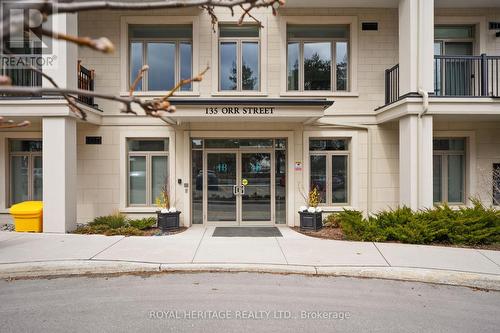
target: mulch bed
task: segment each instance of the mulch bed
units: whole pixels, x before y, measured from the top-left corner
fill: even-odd
[[[317,231],[307,230],[302,230],[298,227],[292,227],[293,230],[302,234],[312,237],[324,239],[339,240],[346,240],[341,228],[325,227]],[[444,243],[435,243],[431,244],[415,244],[417,245],[436,246],[449,247],[462,248],[479,249],[500,251],[500,244],[480,245],[474,246],[460,245],[456,245]],[[401,244],[403,243],[394,241],[392,242],[385,242],[388,243],[396,243]]]
[[[144,234],[141,236],[157,236],[170,235],[177,234],[183,232],[187,230],[187,227],[179,227],[178,229],[169,231],[162,233],[160,229],[155,227],[156,228],[152,228],[145,230],[143,230]]]

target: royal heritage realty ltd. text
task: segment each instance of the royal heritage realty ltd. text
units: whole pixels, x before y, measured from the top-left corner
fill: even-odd
[[[229,320],[233,319],[240,320],[307,320],[311,319],[316,320],[344,320],[351,318],[351,313],[347,311],[301,311],[295,312],[284,310],[260,310],[256,311],[252,310],[163,310],[153,311],[148,312],[149,319],[170,320]]]

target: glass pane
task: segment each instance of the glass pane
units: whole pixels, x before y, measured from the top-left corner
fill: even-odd
[[[276,150],[275,153],[275,211],[275,223],[280,224],[286,224],[286,165],[286,152],[283,150]]]
[[[191,182],[192,186],[192,202],[191,206],[192,212],[192,224],[203,224],[203,151],[199,150],[192,150],[192,178]]]
[[[42,156],[33,156],[33,200],[40,200],[41,202],[43,195],[43,188],[42,184],[43,180],[43,175]]]
[[[152,187],[152,191],[151,204],[155,204],[155,200],[160,194],[163,188],[168,186],[168,156],[152,156],[151,161],[152,176],[151,177]]]
[[[442,202],[442,157],[439,155],[434,155],[433,158],[433,202],[436,203]]]
[[[286,149],[286,145],[287,139],[275,139],[275,148],[278,149]]]
[[[493,173],[492,177],[493,187],[492,191],[493,195],[493,205],[500,205],[500,163],[494,163],[493,166]]]
[[[464,25],[466,26],[436,26],[434,30],[434,37],[437,39],[451,39],[455,38],[460,39],[474,38],[474,26],[470,26]]]
[[[189,79],[193,76],[192,71],[192,47],[191,43],[181,42],[180,45],[180,76],[181,80]],[[188,91],[192,90],[192,83],[181,86],[181,91]]]
[[[242,42],[242,90],[259,90],[259,44],[256,42]]]
[[[472,42],[445,42],[445,55],[462,55],[464,56],[469,55],[473,55],[473,49]]]
[[[208,221],[236,221],[236,196],[234,192],[236,184],[236,154],[232,153],[207,153],[207,210]]]
[[[198,149],[204,148],[203,147],[203,139],[192,139],[192,144],[191,144],[193,149],[197,148]]]
[[[348,144],[348,140],[344,139],[311,139],[310,142],[309,146],[309,150],[314,151],[344,151],[349,149]]]
[[[237,90],[237,61],[236,42],[222,42],[219,47],[220,65],[219,64],[220,90]]]
[[[448,202],[455,203],[460,203],[464,202],[464,164],[464,155],[449,155],[448,158]]]
[[[154,140],[134,140],[130,139],[132,140],[128,140],[128,150],[131,151],[168,151],[169,146],[168,142],[170,141],[168,139]]]
[[[129,38],[187,38],[192,39],[192,26],[188,24],[164,25],[151,25],[129,25]]]
[[[141,42],[132,42],[130,45],[130,86],[133,83],[137,75],[141,69],[143,65],[143,46]],[[142,90],[142,79],[136,87],[136,91]]]
[[[13,152],[41,152],[42,150],[42,141],[40,140],[10,140],[10,151]]]
[[[448,151],[446,150],[464,151],[465,149],[465,139],[463,138],[459,138],[455,139],[434,139],[433,142],[433,149],[436,150],[441,150]]]
[[[320,202],[325,204],[326,200],[326,156],[312,155],[310,157],[310,167],[311,171],[310,186],[310,190],[316,187],[320,194]]]
[[[331,42],[314,42],[312,43],[304,43],[304,90],[331,90]]]
[[[288,45],[287,56],[288,56],[287,63],[287,78],[288,82],[287,89],[290,90],[299,90],[299,83],[298,85],[299,77],[299,45],[301,44],[295,42],[291,43],[289,41]]]
[[[129,204],[146,204],[146,156],[129,156]]]
[[[149,69],[147,73],[148,79],[148,90],[152,91],[169,90],[173,88],[175,84],[175,43],[147,43],[147,64],[149,65]]]
[[[336,89],[339,91],[347,91],[348,67],[348,42],[336,42]]]
[[[441,60],[434,61],[434,68],[435,88],[435,94],[438,95],[442,95],[442,83],[441,79],[442,75],[442,67],[441,62]],[[442,55],[442,42],[435,42],[434,45],[434,55]]]
[[[219,36],[222,37],[259,37],[259,27],[256,25],[249,25],[251,24],[242,25],[224,24],[219,26]]]
[[[333,203],[348,203],[348,165],[347,167],[348,160],[348,156],[332,156],[332,197]]]
[[[287,38],[348,38],[349,34],[349,25],[287,25]]]
[[[272,148],[273,144],[273,140],[271,139],[240,139],[239,142],[239,147],[243,147],[245,148],[252,147],[259,148],[263,148],[267,147]]]
[[[24,201],[30,200],[29,195],[29,156],[11,156],[10,172],[11,200],[12,204],[18,203]]]
[[[451,142],[449,144],[450,150],[462,151],[465,150],[465,139],[461,138],[457,139],[452,139],[448,140]]]
[[[205,148],[239,148],[239,141],[236,139],[205,139]]]
[[[243,190],[242,196],[242,221],[271,221],[271,153],[243,153],[241,156],[241,182]]]

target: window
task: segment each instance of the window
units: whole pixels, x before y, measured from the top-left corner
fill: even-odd
[[[320,203],[328,205],[348,204],[349,200],[348,194],[349,176],[349,143],[347,139],[321,139],[310,139],[309,145],[310,157],[310,189],[317,188],[320,194]]]
[[[287,91],[348,91],[349,33],[349,26],[345,25],[287,25]]]
[[[136,88],[137,91],[164,91],[172,89],[176,83],[183,79],[188,79],[192,77],[192,25],[129,25],[129,72],[130,82],[133,82],[143,65],[148,65],[149,69],[145,74],[143,78]],[[179,89],[182,91],[192,91],[192,84],[186,84]]]
[[[243,26],[225,24],[219,26],[219,91],[256,91],[260,90],[260,42],[259,38],[260,30],[257,25],[241,25]]]
[[[444,202],[454,204],[461,204],[465,202],[465,154],[466,140],[463,138],[441,138],[433,140],[433,200],[436,204]]]
[[[42,140],[9,140],[9,151],[10,189],[10,204],[12,205],[23,201],[32,200],[42,200],[42,183],[43,179],[42,166]]]
[[[472,61],[456,59],[449,60],[439,59],[435,61],[435,95],[459,95],[457,96],[471,95],[473,91],[478,83],[473,80],[475,72],[479,70]],[[444,26],[436,26],[434,30],[435,39],[434,44],[434,54],[437,56],[473,56],[475,29],[473,25],[446,25]]]
[[[494,163],[493,166],[492,182],[493,186],[492,192],[493,194],[493,205],[499,206],[500,204],[500,163]]]
[[[131,206],[153,206],[163,187],[168,186],[168,153],[169,139],[129,139],[127,143],[128,149],[128,204]]]

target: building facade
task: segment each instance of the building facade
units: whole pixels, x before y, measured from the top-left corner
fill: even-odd
[[[369,213],[405,205],[417,210],[445,202],[458,207],[478,198],[488,205],[499,205],[500,195],[495,188],[495,170],[500,170],[500,36],[500,5],[496,1],[392,0],[357,1],[290,1],[273,16],[270,9],[258,9],[252,12],[262,25],[247,17],[241,26],[228,9],[215,9],[219,20],[214,26],[208,14],[200,9],[82,12],[53,18],[57,31],[81,36],[108,37],[116,47],[114,54],[105,54],[61,42],[53,42],[58,65],[44,68],[61,86],[78,87],[126,97],[136,73],[146,63],[150,68],[133,93],[145,99],[160,97],[178,81],[190,77],[210,66],[202,81],[183,86],[171,99],[177,110],[162,119],[122,113],[120,104],[96,98],[78,98],[89,117],[83,122],[75,117],[62,97],[1,97],[0,116],[14,120],[31,120],[30,128],[0,130],[0,219],[9,223],[8,208],[14,203],[27,200],[44,200],[44,232],[66,232],[101,215],[119,211],[132,216],[155,214],[155,198],[166,185],[173,205],[181,212],[182,225],[298,225],[298,208],[304,205],[304,196],[312,186],[320,191],[323,212],[354,209]],[[18,85],[49,85],[42,78],[18,77]]]

